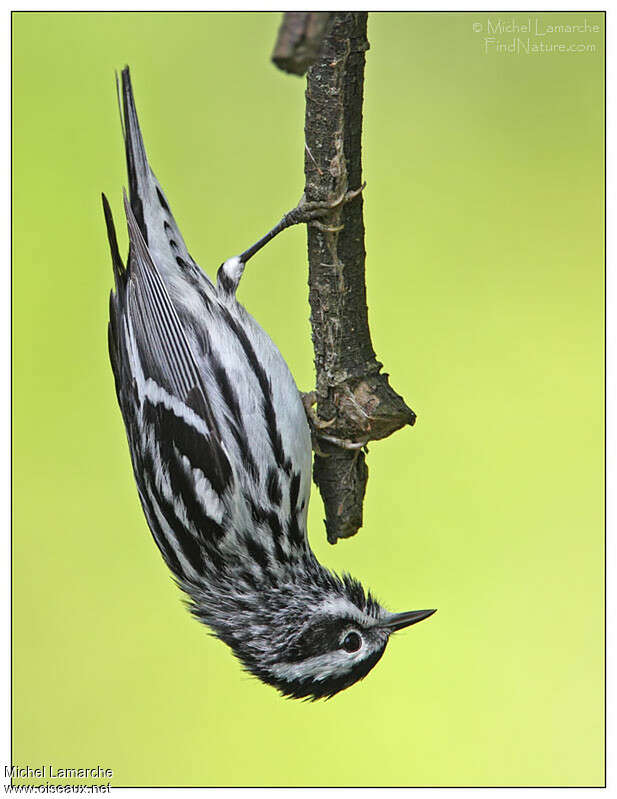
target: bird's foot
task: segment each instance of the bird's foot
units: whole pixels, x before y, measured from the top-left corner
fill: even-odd
[[[318,417],[313,406],[315,406],[317,402],[317,393],[315,391],[301,393],[301,397],[309,425],[313,431],[326,429],[334,424],[335,418],[328,420],[323,420]]]
[[[366,186],[365,182],[357,189],[344,192],[339,196],[329,201],[307,202],[304,194],[296,207],[283,216],[280,222],[250,247],[237,256],[239,263],[245,264],[271,240],[288,227],[303,223],[314,225],[324,232],[336,233],[344,228],[339,225],[323,225],[318,219],[350,201],[360,194]]]
[[[359,188],[343,192],[338,196],[331,200],[315,201],[307,201],[304,194],[296,207],[286,214],[284,218],[287,222],[287,226],[303,223],[309,223],[313,224],[320,229],[332,232],[337,232],[341,230],[343,226],[326,226],[319,222],[319,218],[324,216],[337,208],[346,204],[359,195],[365,189],[366,181]]]
[[[336,421],[335,417],[329,420],[323,420],[318,417],[313,407],[317,401],[317,395],[315,391],[309,392],[302,393],[301,396],[311,433],[314,451],[322,457],[327,457],[328,453],[324,452],[319,446],[319,440],[325,441],[334,444],[343,449],[354,451],[358,451],[367,446],[369,440],[363,441],[352,441],[328,434],[322,431],[332,426]]]

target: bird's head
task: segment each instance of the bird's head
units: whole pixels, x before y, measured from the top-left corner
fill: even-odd
[[[261,594],[259,606],[249,609],[245,601],[246,613],[235,614],[234,634],[228,629],[221,635],[249,671],[287,696],[312,700],[331,697],[365,677],[381,658],[391,635],[432,615],[434,609],[391,614],[375,601],[370,594],[366,595],[360,583],[346,576],[342,580],[328,572],[323,584],[295,585]],[[239,628],[237,623],[243,615],[244,619]]]

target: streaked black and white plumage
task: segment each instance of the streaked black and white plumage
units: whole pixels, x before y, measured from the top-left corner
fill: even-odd
[[[338,577],[320,565],[307,542],[306,524],[311,478],[311,437],[303,403],[288,367],[273,342],[236,299],[235,293],[248,256],[231,258],[220,267],[215,285],[191,258],[164,193],[149,166],[137,118],[128,68],[122,72],[122,101],[130,199],[124,198],[130,244],[127,265],[122,264],[108,200],[102,197],[116,285],[110,299],[109,352],[140,500],[155,542],[180,587],[188,594],[192,613],[229,646],[247,670],[291,697],[319,698],[331,696],[364,677],[381,658],[391,632],[427,617],[432,611],[389,614],[352,577]]]

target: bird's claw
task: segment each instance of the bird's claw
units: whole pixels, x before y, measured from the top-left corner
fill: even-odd
[[[317,401],[317,395],[315,391],[307,392],[301,394],[302,401],[311,431],[313,445],[313,449],[320,457],[327,457],[329,454],[321,450],[318,444],[319,439],[333,444],[343,449],[354,451],[358,451],[367,446],[369,440],[363,441],[352,441],[321,432],[332,426],[336,420],[336,416],[328,420],[323,420],[318,417],[313,407]]]
[[[319,220],[314,219],[307,223],[319,230],[325,232],[334,233],[342,231],[344,229],[344,225],[332,226],[325,225],[318,221]]]
[[[307,419],[313,431],[325,429],[332,426],[335,422],[335,417],[329,420],[323,420],[318,417],[313,407],[317,401],[317,395],[315,391],[306,392],[301,395]]]
[[[367,446],[369,440],[356,442],[344,439],[327,434],[317,433],[318,438],[330,442],[343,449],[354,451],[358,451]]]

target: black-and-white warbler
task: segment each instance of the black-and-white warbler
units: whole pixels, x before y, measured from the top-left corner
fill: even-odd
[[[153,537],[177,582],[189,598],[192,613],[230,647],[247,670],[290,697],[328,698],[364,677],[381,658],[391,633],[428,617],[432,609],[396,614],[387,612],[350,576],[339,577],[320,565],[307,542],[306,524],[311,478],[311,437],[302,400],[288,367],[273,342],[234,297],[247,260],[281,228],[298,221],[298,215],[288,218],[244,254],[225,261],[219,269],[215,286],[191,258],[160,185],[149,167],[136,113],[128,68],[122,72],[122,100],[130,199],[124,198],[130,241],[127,267],[122,264],[109,204],[102,196],[116,284],[110,299],[109,352],[139,495]]]

